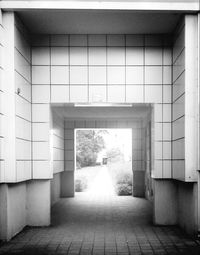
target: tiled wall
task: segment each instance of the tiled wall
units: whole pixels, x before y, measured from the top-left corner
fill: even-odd
[[[133,157],[132,160],[133,166],[133,170],[145,171],[144,160],[144,137],[143,133],[144,129],[142,125],[143,121],[139,119],[137,120],[114,120],[96,119],[98,120],[92,119],[94,120],[66,120],[65,123],[65,171],[74,171],[74,155],[75,157],[74,148],[74,133],[75,129],[86,128],[100,128],[104,129],[109,128],[131,128],[132,130],[132,153]]]
[[[4,132],[3,128],[4,124],[4,117],[5,119],[3,108],[3,99],[4,95],[3,80],[3,73],[4,69],[3,64],[3,49],[4,45],[3,38],[3,30],[2,17],[2,13],[0,9],[0,180],[4,180],[4,157],[3,153],[4,147]]]
[[[172,61],[171,50],[171,46],[167,36],[149,35],[62,35],[41,36],[34,35],[32,39],[32,72],[33,94],[33,103],[37,102],[37,106],[33,104],[33,111],[46,113],[45,117],[47,120],[49,106],[49,102],[56,103],[79,102],[95,102],[99,101],[108,102],[154,103],[155,111],[155,154],[154,177],[163,178],[171,178],[171,68]]]
[[[51,159],[53,166],[53,173],[55,174],[64,171],[64,122],[63,118],[59,117],[56,113],[53,112],[52,117],[53,126],[51,135],[52,137],[52,155]]]
[[[92,101],[115,102],[163,103],[171,103],[171,65],[171,52],[167,41],[164,36],[120,35],[54,35],[50,36],[35,37],[33,40],[32,55],[32,81],[33,85],[37,85],[35,93],[42,94],[46,94],[42,101],[61,102],[85,102]]]
[[[173,165],[173,177],[176,179],[184,179],[185,167],[185,108],[185,24],[184,19],[179,25],[176,32],[174,40],[173,53],[173,103],[172,126],[172,155],[173,161],[172,167]]]
[[[18,18],[15,16],[15,33],[14,37],[15,53],[15,82],[16,90],[15,88],[16,97],[15,95],[16,103],[16,181],[21,181],[26,180],[31,178],[32,166],[32,146],[31,139],[32,141],[31,123],[32,119],[31,108],[31,53],[29,41],[28,34],[25,28]]]

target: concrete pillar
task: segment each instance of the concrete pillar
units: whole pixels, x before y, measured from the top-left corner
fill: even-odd
[[[65,171],[61,173],[61,197],[74,197],[75,193],[74,184],[74,171]]]
[[[136,197],[145,197],[145,171],[138,171],[134,170],[133,173],[133,196]]]
[[[155,179],[154,184],[154,222],[155,224],[164,225],[173,225],[177,224],[178,206],[177,207],[178,195],[178,191],[177,187],[176,182],[171,180],[167,180]]]
[[[50,180],[32,180],[34,181],[29,181],[27,184],[27,225],[32,226],[46,226],[50,225]]]
[[[15,235],[21,231],[26,225],[26,185],[25,181],[20,183],[12,184],[1,184],[0,187],[0,239],[8,241],[9,240]]]

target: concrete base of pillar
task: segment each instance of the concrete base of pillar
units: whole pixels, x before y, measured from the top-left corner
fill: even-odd
[[[34,180],[27,183],[27,225],[32,226],[46,226],[50,225],[50,180]]]
[[[0,184],[0,240],[8,241],[9,240],[23,229],[26,225],[33,226],[46,226],[50,224],[50,180],[35,180],[33,181],[23,182],[12,184]]]
[[[173,225],[177,224],[177,214],[178,210],[177,203],[177,186],[174,181],[168,180],[157,180],[157,178],[154,182],[154,222],[155,224],[164,225]]]
[[[74,181],[74,171],[65,171],[61,173],[61,197],[73,197],[75,196]]]
[[[136,197],[145,197],[145,171],[133,171],[133,196]]]

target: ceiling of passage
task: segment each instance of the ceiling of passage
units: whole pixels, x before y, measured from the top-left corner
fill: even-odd
[[[179,19],[181,14],[169,12],[164,13],[152,12],[121,11],[83,10],[21,10],[17,12],[23,22],[31,33],[52,34],[139,34],[172,33]]]
[[[57,113],[60,116],[65,119],[117,119],[137,119],[146,118],[148,114],[149,114],[151,109],[150,105],[146,104],[136,104],[130,107],[115,107],[111,106],[99,107],[73,107],[75,106],[68,104],[70,105],[56,106],[52,107],[53,111]]]

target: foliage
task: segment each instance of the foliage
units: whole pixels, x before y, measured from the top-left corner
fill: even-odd
[[[87,178],[81,177],[83,178],[77,179],[75,181],[75,191],[78,192],[82,192],[86,190],[88,186],[88,183]]]
[[[121,160],[123,157],[123,155],[120,149],[121,148],[115,147],[111,148],[111,149],[107,151],[107,156],[109,161],[112,162]]]
[[[76,162],[78,167],[81,168],[83,167],[95,165],[96,163],[98,153],[105,147],[105,143],[104,141],[103,134],[106,132],[103,130],[77,130],[76,135]]]
[[[120,161],[122,162],[117,162],[108,164],[108,169],[110,174],[113,181],[114,187],[117,194],[118,195],[131,195],[132,193],[132,172],[131,161],[127,162],[124,162]]]
[[[118,174],[116,179],[115,190],[116,188],[116,193],[119,195],[131,195],[132,193],[132,175],[129,173],[124,172],[126,173],[121,172],[123,173]]]

